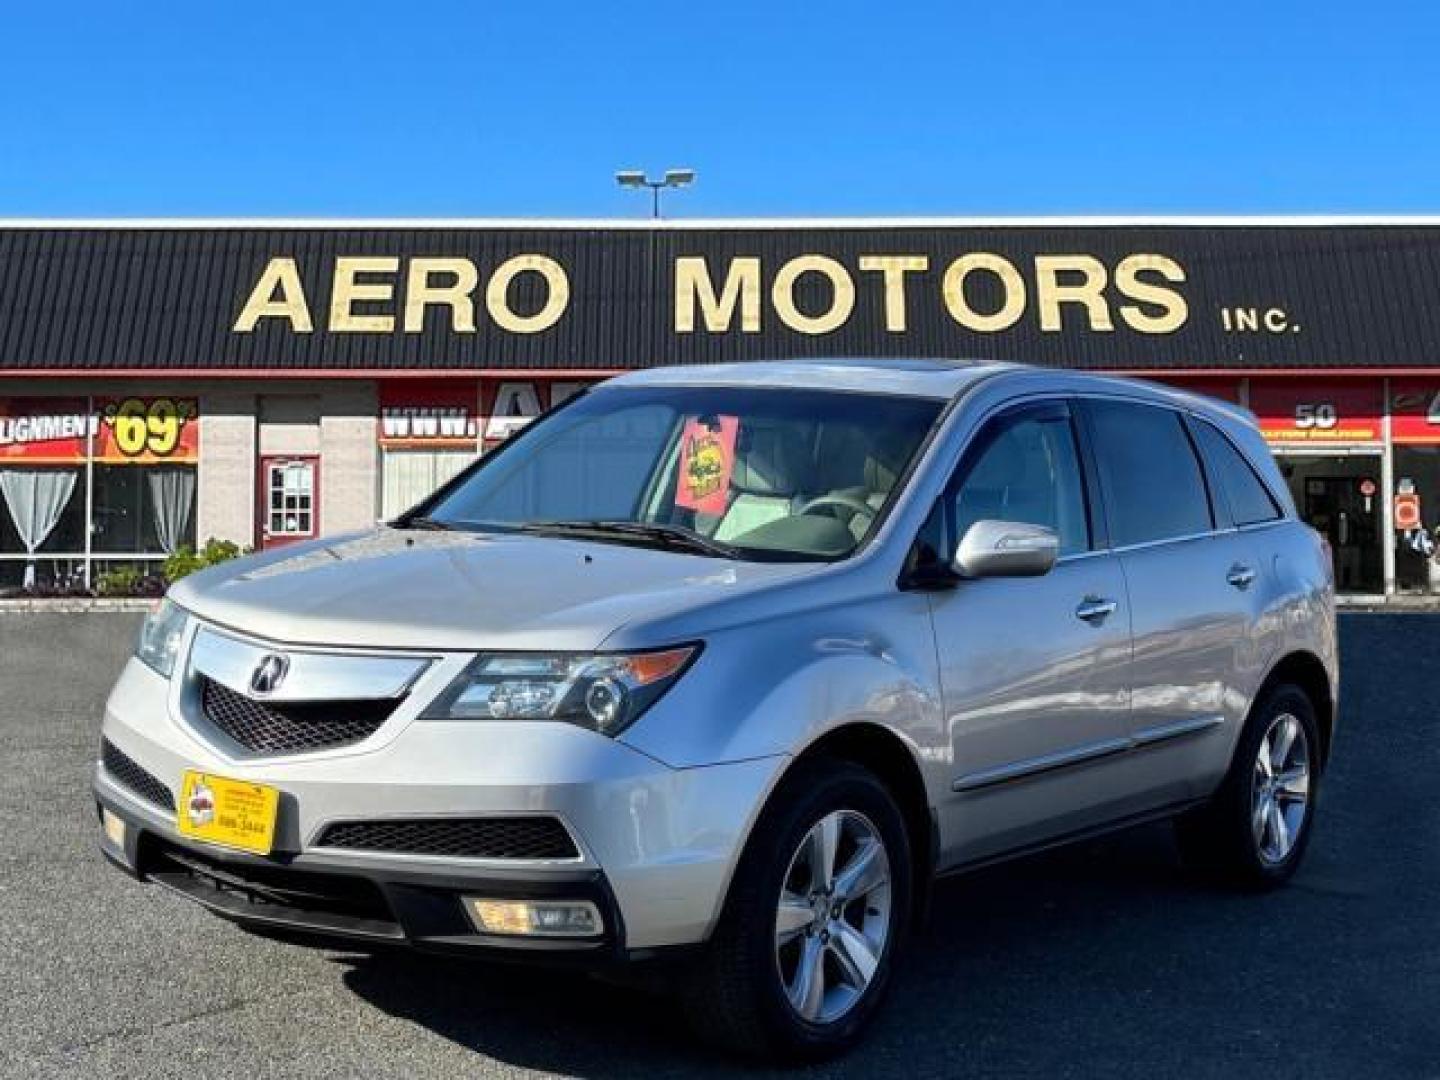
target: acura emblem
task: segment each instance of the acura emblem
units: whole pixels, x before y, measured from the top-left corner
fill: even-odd
[[[279,654],[267,654],[260,661],[252,673],[250,680],[250,688],[255,694],[264,695],[272,693],[280,687],[288,671],[289,661],[286,656]]]

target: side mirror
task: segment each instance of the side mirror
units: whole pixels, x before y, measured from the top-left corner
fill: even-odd
[[[1055,531],[1047,527],[1024,523],[993,520],[981,520],[973,523],[963,536],[953,559],[952,566],[957,575],[966,578],[1039,576],[1048,573],[1055,563],[1059,553],[1059,540]]]

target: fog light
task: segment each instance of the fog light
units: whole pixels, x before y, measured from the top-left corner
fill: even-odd
[[[124,820],[107,808],[102,808],[102,824],[105,837],[116,847],[123,850],[125,842],[126,826]]]
[[[519,901],[466,897],[464,903],[477,929],[483,933],[517,936],[552,937],[593,937],[602,934],[603,922],[595,905],[587,901]]]

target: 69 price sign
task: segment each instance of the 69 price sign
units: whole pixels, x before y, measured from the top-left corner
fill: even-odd
[[[155,397],[151,398],[128,397],[98,403],[101,420],[97,450],[98,459],[113,463],[137,463],[162,461],[171,463],[192,462],[198,459],[199,414],[197,401],[192,398]]]

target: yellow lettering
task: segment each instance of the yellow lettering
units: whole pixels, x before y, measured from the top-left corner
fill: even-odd
[[[942,293],[947,309],[956,322],[970,330],[987,333],[1007,330],[1023,316],[1026,302],[1026,287],[1023,279],[1012,263],[1000,256],[992,253],[979,252],[965,255],[952,262],[945,273],[942,285]],[[994,275],[998,280],[1004,293],[1001,305],[995,312],[988,314],[977,312],[970,304],[965,291],[965,280],[972,271],[984,271]]]
[[[755,333],[761,330],[760,298],[761,282],[761,261],[754,257],[737,257],[730,260],[722,287],[718,297],[704,257],[684,256],[675,260],[675,332],[680,333],[694,333],[696,308],[699,304],[706,330],[715,334],[729,331],[737,306],[741,311],[740,328],[743,333]]]
[[[1094,257],[1086,255],[1038,255],[1035,260],[1038,305],[1041,331],[1056,332],[1062,330],[1061,303],[1078,303],[1086,308],[1091,331],[1112,331],[1114,327],[1103,291],[1108,280],[1104,264]],[[1059,278],[1062,273],[1080,274],[1083,279],[1080,283],[1061,284]]]
[[[859,258],[859,268],[863,271],[877,271],[883,274],[885,306],[885,327],[888,332],[904,332],[907,327],[907,311],[904,274],[915,272],[925,272],[928,268],[928,258],[924,256],[900,256],[866,255]]]
[[[289,319],[292,331],[306,333],[313,332],[313,321],[305,296],[295,260],[289,257],[277,257],[270,259],[245,304],[233,327],[234,332],[245,333],[252,332],[260,319],[272,317]]]
[[[843,265],[833,259],[818,255],[802,255],[788,261],[777,274],[772,286],[772,302],[781,321],[790,328],[802,333],[816,335],[831,332],[843,325],[853,311],[855,296],[853,281]],[[804,273],[817,273],[827,278],[831,286],[831,303],[826,311],[812,316],[800,311],[794,302],[794,286]]]
[[[537,333],[552,327],[563,315],[569,301],[569,283],[564,269],[554,260],[541,254],[513,256],[498,267],[488,283],[486,294],[486,305],[491,318],[502,329],[516,333]],[[509,305],[508,293],[511,282],[519,275],[527,272],[539,273],[544,279],[548,290],[545,302],[534,315],[518,315]]]
[[[393,274],[398,271],[399,261],[398,257],[341,257],[336,259],[329,318],[329,330],[334,333],[351,332],[390,333],[396,324],[392,314],[355,314],[354,305],[358,302],[384,302],[393,299],[394,287],[392,282],[370,283],[357,282],[356,275],[363,273],[378,273]]]
[[[1132,300],[1160,309],[1159,313],[1151,313],[1136,305],[1122,305],[1119,310],[1126,325],[1141,333],[1158,334],[1174,332],[1184,325],[1189,314],[1185,298],[1176,290],[1141,280],[1141,273],[1152,272],[1170,282],[1181,283],[1187,279],[1183,268],[1173,260],[1157,254],[1136,254],[1125,258],[1116,266],[1115,283],[1120,293]]]
[[[404,329],[405,333],[422,333],[424,328],[426,306],[446,306],[450,308],[451,330],[460,333],[473,333],[476,329],[472,294],[478,283],[478,273],[473,262],[465,258],[442,258],[416,257],[409,263],[405,296]],[[450,279],[444,284],[435,284],[433,278],[444,275]]]

